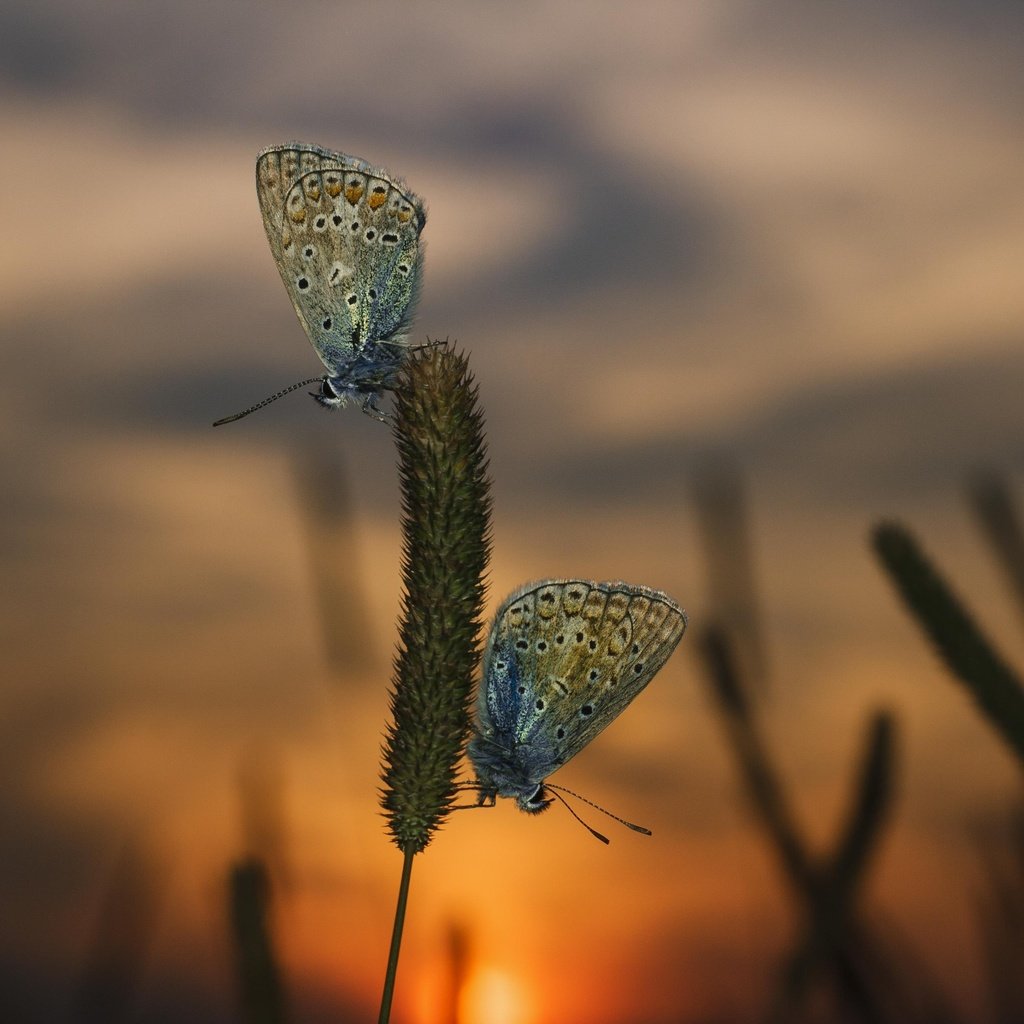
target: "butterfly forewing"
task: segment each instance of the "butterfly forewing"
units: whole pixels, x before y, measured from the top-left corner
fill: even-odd
[[[499,735],[507,735],[514,746],[514,756],[529,775],[538,781],[577,753],[619,715],[655,675],[679,642],[686,625],[685,613],[670,597],[648,588],[620,583],[594,583],[578,580],[552,580],[526,586],[512,594],[499,609],[484,656],[484,702],[480,705]]]
[[[257,190],[264,224],[271,250],[297,315],[320,358],[332,375],[344,374],[346,365],[361,352],[373,359],[377,346],[401,346],[417,298],[422,266],[420,233],[426,220],[422,203],[401,181],[359,159],[299,142],[265,149],[257,159]],[[397,365],[399,351],[389,358]]]

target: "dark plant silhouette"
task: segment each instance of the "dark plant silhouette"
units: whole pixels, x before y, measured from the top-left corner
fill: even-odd
[[[1002,659],[951,588],[926,556],[909,530],[895,523],[882,523],[872,532],[875,551],[910,613],[914,616],[951,672],[963,683],[968,693],[990,724],[1024,764],[1024,689],[1018,676]]]
[[[854,798],[847,820],[829,855],[816,857],[807,850],[782,783],[760,731],[746,684],[740,675],[730,639],[722,628],[706,628],[699,644],[706,675],[753,808],[774,849],[787,884],[802,913],[803,923],[800,937],[784,964],[769,1020],[789,1021],[806,1001],[816,980],[830,979],[838,992],[839,1005],[855,1012],[858,1019],[870,1021],[898,1021],[900,1006],[905,1010],[908,1002],[887,983],[877,968],[883,960],[874,937],[857,907],[856,901],[891,807],[896,745],[896,721],[887,713],[877,713],[869,726],[862,764],[857,774]]]
[[[230,871],[228,882],[228,904],[242,1014],[246,1024],[283,1024],[286,1020],[284,990],[270,925],[271,882],[263,862],[257,858],[248,858],[235,864]]]

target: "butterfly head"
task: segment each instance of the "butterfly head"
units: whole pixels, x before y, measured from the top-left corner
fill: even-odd
[[[331,384],[330,378],[326,376],[320,382],[320,387],[318,391],[310,392],[311,396],[321,405],[328,408],[338,408],[346,405],[346,397],[344,393],[340,393],[334,389]]]
[[[329,409],[343,408],[351,401],[360,404],[363,411],[372,417],[386,422],[387,418],[380,408],[378,402],[383,391],[391,389],[394,383],[395,365],[362,359],[358,364],[351,364],[346,376],[326,375],[319,382],[321,387],[310,394],[318,404]]]
[[[529,814],[538,814],[545,810],[554,802],[554,798],[549,795],[543,784],[538,784],[531,793],[521,789],[515,796],[516,802],[519,809]]]
[[[546,809],[553,801],[544,784],[527,770],[513,743],[497,739],[492,733],[488,735],[478,729],[470,740],[468,752],[477,774],[477,785],[482,801],[492,802],[496,797],[513,798],[520,810],[530,814],[537,814]]]

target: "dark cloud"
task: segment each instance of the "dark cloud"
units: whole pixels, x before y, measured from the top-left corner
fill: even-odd
[[[718,455],[756,469],[760,481],[783,480],[788,489],[796,485],[817,503],[846,502],[854,495],[865,501],[887,495],[946,491],[980,462],[1009,467],[1024,466],[1024,414],[1016,399],[1024,373],[1024,353],[1010,343],[980,347],[977,339],[965,340],[964,350],[975,353],[955,360],[929,361],[897,371],[886,369],[802,389],[759,411],[740,411],[722,427],[709,431],[646,437],[624,446],[604,440],[592,447],[526,452],[524,461],[515,461],[515,447],[503,453],[503,470],[517,480],[509,492],[624,505],[670,500],[679,494],[680,483]]]

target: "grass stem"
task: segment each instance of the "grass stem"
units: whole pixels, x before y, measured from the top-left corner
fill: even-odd
[[[403,851],[404,858],[391,941],[387,963],[378,1024],[388,1024],[390,1019],[398,962],[406,913],[412,868],[415,851],[410,844]]]

